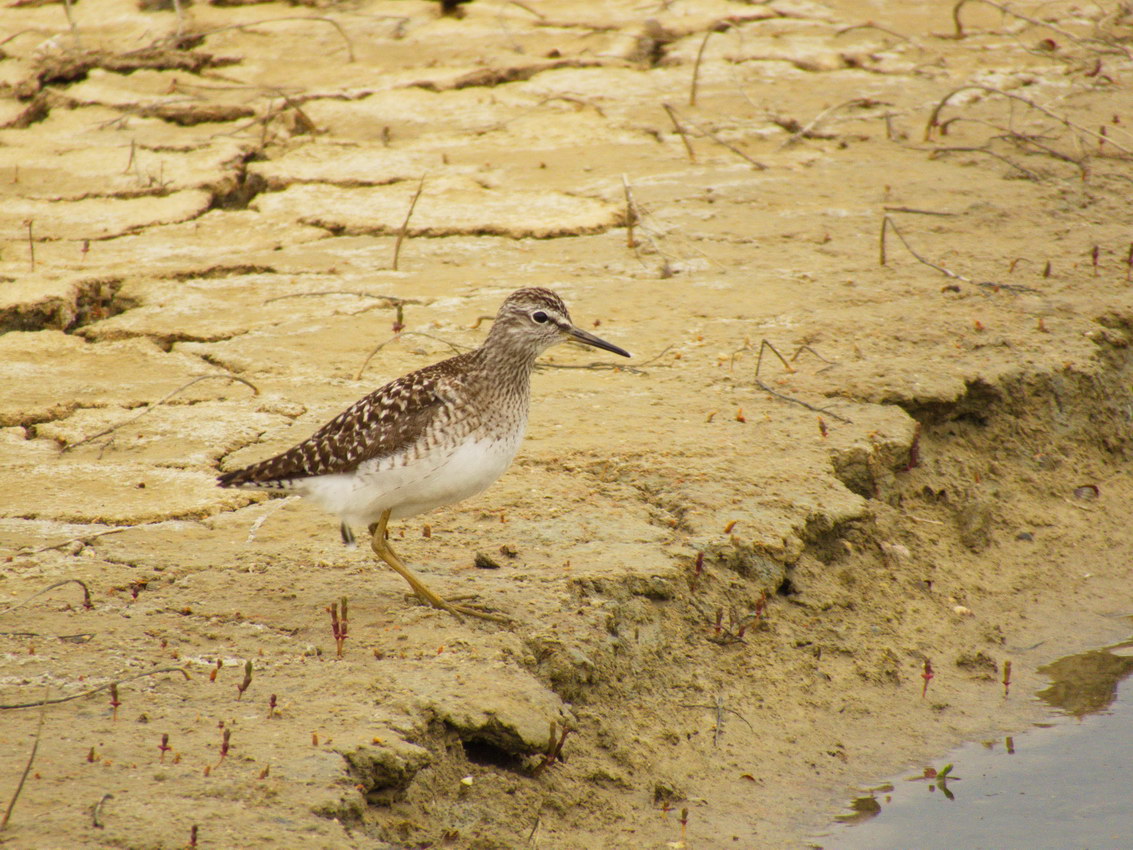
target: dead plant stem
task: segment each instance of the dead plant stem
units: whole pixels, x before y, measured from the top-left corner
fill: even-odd
[[[193,379],[182,385],[157,401],[149,405],[138,414],[77,442],[66,446],[61,451],[66,452],[111,433],[124,426],[131,424],[163,404],[171,398],[194,384],[204,380],[221,379],[242,383],[252,389],[255,395],[259,395],[259,389],[248,380],[232,375],[204,375]]]
[[[41,737],[48,701],[49,686],[44,689],[44,698],[42,702],[34,741],[26,764],[23,772],[0,823],[0,832],[6,828],[10,820],[12,812],[32,767]]]
[[[392,270],[397,271],[398,269],[399,256],[402,244],[408,232],[409,224],[416,205],[423,190],[423,186],[425,181],[425,175],[423,174],[420,179],[416,191],[412,197],[404,220],[396,238],[392,263]]]

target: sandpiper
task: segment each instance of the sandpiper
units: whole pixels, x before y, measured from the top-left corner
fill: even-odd
[[[340,518],[345,540],[351,525],[369,528],[373,552],[407,581],[419,598],[444,611],[506,622],[506,617],[444,601],[404,565],[387,540],[387,521],[412,516],[471,497],[487,488],[508,468],[522,440],[528,419],[531,374],[537,357],[552,346],[570,339],[627,357],[630,353],[573,325],[566,306],[557,294],[544,288],[525,288],[512,293],[503,303],[481,347],[407,374],[364,396],[300,444],[279,455],[218,477],[220,487],[293,491]]]

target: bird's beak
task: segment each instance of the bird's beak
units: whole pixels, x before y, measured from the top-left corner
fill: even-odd
[[[625,350],[579,328],[572,326],[566,329],[567,338],[629,358],[631,355]]]

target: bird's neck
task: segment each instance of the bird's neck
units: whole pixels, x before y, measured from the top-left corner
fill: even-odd
[[[498,390],[526,398],[529,394],[530,378],[538,353],[526,348],[509,345],[507,339],[497,334],[491,334],[480,347],[469,353],[470,363],[470,374],[475,374],[477,380],[490,384]]]

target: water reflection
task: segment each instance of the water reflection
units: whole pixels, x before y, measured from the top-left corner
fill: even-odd
[[[1133,655],[1118,654],[1133,648],[1133,639],[1105,649],[1091,651],[1063,658],[1038,670],[1052,679],[1052,685],[1038,693],[1039,697],[1052,706],[1078,718],[1107,709],[1116,698],[1119,683],[1133,672]]]
[[[999,742],[966,745],[950,755],[946,766],[880,786],[852,802],[851,810],[837,819],[842,823],[811,845],[832,850],[885,850],[891,848],[1021,847],[1057,850],[1068,847],[1133,847],[1133,812],[1123,783],[1119,781],[1133,761],[1133,698],[1118,699],[1121,683],[1133,673],[1133,639],[1113,646],[1060,659],[1039,671],[1050,677],[1052,683],[1037,696],[1064,714],[1063,718]]]
[[[882,804],[874,795],[878,789],[873,789],[869,796],[855,798],[851,803],[849,812],[839,815],[836,819],[841,823],[850,824],[863,822],[877,816],[882,810]],[[891,792],[894,787],[889,784],[885,790]],[[891,796],[885,796],[886,803],[891,800]]]

